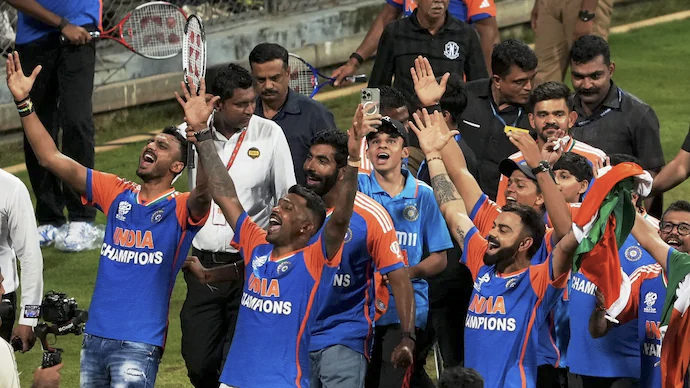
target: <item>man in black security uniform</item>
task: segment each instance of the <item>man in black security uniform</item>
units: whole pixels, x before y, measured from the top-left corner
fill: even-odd
[[[530,129],[527,106],[537,68],[537,57],[530,47],[518,40],[510,39],[500,43],[494,47],[491,66],[493,74],[490,79],[478,80],[466,83],[467,106],[460,118],[458,129],[464,140],[475,153],[478,164],[476,179],[482,190],[490,199],[495,200],[500,176],[498,165],[501,161],[517,151],[516,147],[509,141],[504,132],[505,126],[509,126]]]
[[[289,89],[288,51],[281,46],[273,43],[261,43],[254,48],[249,55],[249,60],[252,76],[256,79],[255,88],[258,95],[256,105],[255,115],[274,121],[282,128],[291,151],[297,184],[305,185],[306,180],[303,166],[307,156],[312,138],[319,132],[325,129],[336,128],[333,115],[323,104]]]
[[[475,80],[488,77],[479,39],[476,32],[471,26],[452,17],[447,11],[449,0],[417,0],[418,7],[411,16],[390,23],[385,29],[379,42],[376,58],[368,87],[377,87],[390,84],[395,75],[394,87],[403,93],[407,101],[414,101],[415,93],[410,71],[418,55],[428,58],[434,70],[439,74],[447,72],[466,76],[466,80]]]
[[[602,150],[608,154],[626,154],[634,156],[640,160],[642,167],[655,176],[665,164],[665,160],[660,142],[659,122],[653,109],[641,100],[617,86],[611,79],[615,69],[615,63],[611,62],[609,45],[602,37],[587,35],[576,40],[570,50],[571,64],[571,78],[575,91],[572,101],[573,108],[578,114],[578,118],[574,126],[570,131],[572,137]],[[645,206],[651,215],[660,218],[663,204],[662,195],[645,200]]]

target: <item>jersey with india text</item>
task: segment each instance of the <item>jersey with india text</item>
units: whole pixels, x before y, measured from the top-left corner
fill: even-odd
[[[82,203],[93,205],[103,212],[107,218],[106,230],[101,251],[98,271],[86,329],[87,334],[110,339],[140,342],[163,347],[167,330],[170,297],[178,273],[184,263],[192,240],[207,218],[192,220],[187,207],[188,193],[178,193],[173,189],[157,198],[146,202],[139,197],[140,186],[112,175],[88,169],[86,191],[82,198]]]
[[[373,323],[375,312],[374,301],[375,297],[374,270],[378,270],[383,275],[403,267],[404,264],[393,223],[387,211],[378,202],[358,191],[355,201],[354,211],[345,237],[341,262],[335,273],[323,279],[332,283],[329,287],[326,283],[320,290],[324,299],[318,311],[310,342],[310,351],[317,351],[335,345],[342,345],[369,357],[372,345]]]
[[[537,374],[538,331],[546,322],[546,317],[562,294],[567,281],[567,273],[552,281],[551,258],[540,264],[531,266],[515,273],[503,274],[497,272],[495,266],[484,266],[483,258],[488,246],[487,242],[478,232],[477,228],[472,228],[466,235],[462,259],[471,271],[474,281],[474,287],[465,325],[465,366],[476,369],[485,379],[485,387],[492,388],[535,387]]]
[[[266,241],[266,231],[260,228],[244,212],[238,219],[232,244],[240,251],[245,263],[245,275],[242,298],[234,336],[221,377],[219,381],[231,387],[247,388],[254,387],[305,387],[309,386],[310,364],[308,350],[314,318],[314,305],[319,303],[316,298],[325,267],[337,267],[341,262],[342,246],[335,258],[328,262],[322,227],[315,241],[303,249],[278,257],[272,257],[273,245]]]
[[[664,301],[666,297],[667,280],[659,264],[650,264],[638,268],[630,275],[631,287],[630,297],[625,308],[617,318],[621,324],[636,320],[638,324],[638,332],[641,360],[640,382],[642,387],[649,388],[661,388],[661,369],[659,364],[661,355],[661,335],[660,324]]]

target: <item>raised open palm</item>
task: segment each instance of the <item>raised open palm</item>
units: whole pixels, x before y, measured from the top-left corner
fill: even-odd
[[[22,70],[19,54],[16,51],[9,54],[6,63],[6,75],[8,87],[15,101],[22,101],[28,97],[36,79],[42,68],[40,65],[34,68],[30,76],[25,76]]]
[[[416,113],[412,114],[416,125],[410,121],[409,126],[417,135],[419,141],[420,147],[425,154],[441,151],[445,146],[449,140],[459,133],[457,130],[452,131],[448,131],[446,124],[441,113],[437,111],[430,116],[426,109],[422,109],[422,117]]]

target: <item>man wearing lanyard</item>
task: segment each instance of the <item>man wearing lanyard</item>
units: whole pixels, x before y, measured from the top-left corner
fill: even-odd
[[[267,226],[271,209],[295,182],[294,172],[290,150],[284,134],[276,123],[254,115],[256,96],[251,75],[247,70],[237,65],[231,64],[217,74],[211,86],[211,93],[221,97],[209,124],[214,133],[214,143],[219,156],[235,182],[240,201],[253,221],[262,227]],[[180,314],[182,330],[182,354],[187,366],[189,379],[195,387],[218,387],[220,370],[232,340],[242,292],[242,283],[232,282],[213,284],[202,284],[192,275],[186,272],[184,276],[188,287],[187,296]],[[193,241],[193,253],[207,269],[243,260],[237,250],[230,246],[234,233],[216,204],[212,203],[210,216]],[[194,186],[196,179],[196,171],[192,169],[189,174],[190,185]]]
[[[467,106],[460,118],[458,129],[462,137],[474,152],[478,163],[476,179],[482,190],[491,199],[495,201],[500,174],[498,166],[501,161],[517,151],[516,147],[509,141],[504,132],[506,126],[531,129],[525,107],[528,102],[537,66],[537,58],[534,52],[521,41],[510,39],[496,45],[492,54],[492,78],[473,81],[466,84]]]
[[[659,172],[665,161],[660,142],[659,122],[653,109],[636,97],[618,87],[611,79],[615,69],[615,63],[611,62],[609,46],[603,38],[592,35],[580,37],[573,45],[570,52],[572,73],[571,78],[575,91],[572,101],[573,108],[578,114],[578,119],[571,131],[572,137],[602,150],[608,154],[625,154],[634,156],[640,160],[642,167],[654,176]],[[663,204],[662,196],[645,199],[645,206],[650,214],[660,218]]]

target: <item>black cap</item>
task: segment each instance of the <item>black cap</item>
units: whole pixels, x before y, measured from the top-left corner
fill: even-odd
[[[537,180],[531,169],[527,164],[525,160],[523,160],[518,163],[508,158],[501,161],[499,165],[499,170],[501,174],[509,178],[515,170],[519,170],[525,174],[529,178],[535,181]]]
[[[409,145],[409,141],[408,132],[404,125],[399,121],[392,119],[388,116],[384,116],[381,120],[382,122],[381,126],[377,128],[377,132],[373,132],[369,133],[366,137],[367,141],[371,141],[375,137],[377,133],[385,133],[393,137],[403,137],[403,146],[406,147]]]

